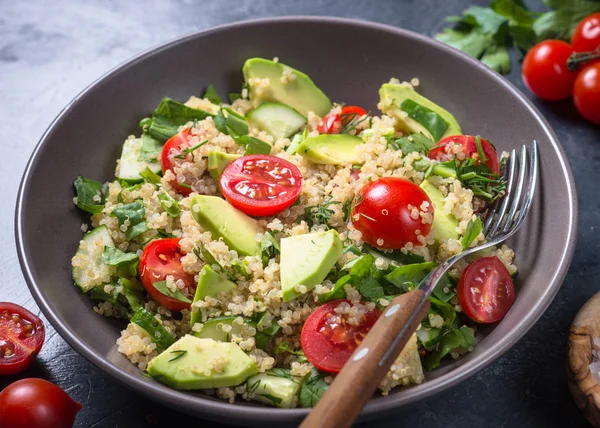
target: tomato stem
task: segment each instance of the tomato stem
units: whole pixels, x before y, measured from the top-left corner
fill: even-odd
[[[591,60],[600,58],[600,46],[593,51],[585,52],[573,52],[570,56],[567,61],[567,68],[571,71],[576,71],[580,64],[584,64]]]

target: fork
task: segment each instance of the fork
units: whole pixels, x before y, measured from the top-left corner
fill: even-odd
[[[443,275],[458,261],[469,255],[501,243],[514,235],[523,223],[531,207],[535,191],[538,172],[538,153],[537,144],[534,139],[529,156],[527,146],[523,145],[517,158],[517,151],[513,149],[505,165],[504,174],[507,180],[507,188],[505,194],[493,207],[485,218],[483,229],[487,241],[449,258],[432,271],[422,282],[419,288],[394,298],[336,377],[325,393],[300,426],[304,428],[313,427],[338,428],[351,426],[373,394],[406,344],[428,312],[430,305],[428,298]]]

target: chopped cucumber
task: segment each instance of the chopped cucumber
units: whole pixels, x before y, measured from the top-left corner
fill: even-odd
[[[115,247],[110,233],[106,226],[103,225],[85,234],[72,261],[72,275],[75,283],[84,293],[99,285],[110,282],[110,277],[114,272],[116,267],[107,265],[104,261],[104,247]]]
[[[140,154],[142,150],[142,138],[128,138],[123,145],[121,156],[115,174],[117,178],[133,182],[139,182],[143,180],[141,173],[147,168],[154,173],[158,173],[161,172],[161,167],[159,161],[150,161],[140,160]]]
[[[298,132],[306,123],[306,118],[289,106],[279,103],[265,103],[250,111],[247,115],[248,124],[266,132],[276,138],[286,138]]]
[[[299,391],[302,383],[302,378],[291,375],[288,369],[277,368],[250,377],[247,381],[247,389],[249,398],[256,401],[282,408],[288,408],[295,407],[298,402]]]
[[[230,342],[231,335],[241,333],[243,324],[241,325],[233,321],[237,318],[237,316],[223,316],[207,320],[203,325],[202,330],[193,333],[193,335],[199,338],[208,338],[222,342]],[[244,321],[247,326],[256,328],[256,324],[250,319],[244,319]],[[231,330],[226,333],[223,329],[224,326],[230,326]]]
[[[136,324],[148,333],[152,340],[160,350],[165,350],[175,342],[175,339],[154,316],[151,312],[140,306],[134,313],[130,321]]]

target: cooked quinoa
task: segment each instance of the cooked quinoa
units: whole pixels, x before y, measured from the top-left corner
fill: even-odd
[[[176,313],[160,306],[145,293],[143,307],[175,338],[201,332],[206,321],[223,316],[236,317],[233,324],[239,327],[239,333],[230,334],[233,325],[223,324],[217,326],[253,360],[261,373],[276,367],[289,368],[292,376],[306,377],[314,367],[301,355],[300,335],[305,321],[320,304],[319,296],[331,291],[335,283],[327,278],[310,290],[300,283],[295,287],[300,296],[288,302],[283,302],[279,255],[271,257],[265,265],[261,256],[244,256],[229,248],[222,239],[216,239],[195,220],[192,210],[192,200],[197,194],[220,196],[219,186],[208,172],[207,159],[209,152],[214,151],[243,155],[246,149],[232,137],[218,130],[212,116],[181,125],[179,130],[188,129],[191,134],[190,147],[201,145],[161,176],[159,185],[146,181],[134,187],[116,179],[104,186],[104,207],[91,217],[90,228],[107,227],[116,249],[141,256],[147,242],[165,236],[179,238],[182,268],[198,282],[204,265],[213,263],[224,280],[229,277],[235,284],[235,288],[194,302],[190,308]],[[283,238],[332,229],[336,230],[345,246],[360,248],[365,244],[361,233],[346,216],[343,203],[352,200],[363,186],[382,177],[405,178],[418,185],[426,178],[426,171],[415,169],[415,161],[436,163],[419,152],[404,153],[389,144],[390,139],[404,136],[396,117],[381,113],[359,123],[349,134],[361,136],[364,142],[357,149],[357,162],[334,165],[318,164],[296,153],[286,152],[292,138],[277,138],[251,125],[247,133],[271,145],[271,155],[286,159],[301,171],[303,183],[297,202],[272,217],[257,217],[259,230],[254,239],[261,243],[266,232],[279,241]],[[462,239],[470,223],[475,221],[483,202],[458,179],[431,175],[427,178],[443,194],[443,203],[435,211],[453,215],[457,221],[458,238],[435,242],[433,231],[418,236],[419,246],[409,242],[398,250],[437,263],[463,251]],[[98,302],[93,310],[98,314],[109,317],[129,318],[131,312],[115,301],[124,290],[110,278],[115,273],[108,269],[98,269],[88,263],[91,256],[78,254],[72,258],[73,274],[85,278],[77,285],[88,290],[98,286],[115,300]],[[397,386],[423,383],[425,379],[417,334],[413,336],[380,385],[381,392],[386,395]],[[119,351],[143,371],[161,351],[149,333],[133,322],[128,322],[116,342]],[[334,316],[344,316],[348,324],[359,324],[366,312],[386,306],[390,300],[366,301],[352,283],[343,286],[348,302],[337,306]],[[147,230],[133,239],[127,239],[128,226],[112,214],[116,208],[142,200]],[[270,91],[269,78],[255,79],[248,82],[253,91],[243,90],[240,97],[228,106],[243,117],[259,104],[257,95]],[[329,201],[340,202],[327,205],[330,214],[326,224],[309,224],[304,218],[306,207],[324,206]],[[207,391],[231,402],[237,398],[250,399],[245,383],[238,386],[218,388]],[[504,245],[484,252],[498,257],[512,275],[517,271],[512,250]],[[274,322],[279,325],[280,331],[263,350],[256,347],[256,335]],[[193,96],[184,105],[215,114],[220,110],[211,100]],[[421,206],[410,207],[412,218],[430,225],[434,216],[425,201]],[[165,279],[169,292],[181,292],[191,299],[193,295],[184,282],[171,275]],[[307,138],[320,135],[318,129],[323,119],[313,112],[307,114]],[[169,215],[159,196],[165,192],[180,205],[178,216]],[[450,273],[458,279],[469,263],[482,254],[458,262]],[[183,196],[171,186],[173,181],[190,183],[191,195]],[[459,144],[450,146],[448,158],[464,160],[466,155]],[[349,250],[340,256],[336,264],[338,270],[358,256]],[[293,69],[285,67],[280,79],[283,86],[297,79]],[[216,357],[207,363],[212,371],[222,371],[228,360]],[[430,327],[441,328],[445,321],[440,315],[430,314],[427,320]],[[374,268],[384,271],[390,267],[390,260],[382,256],[375,259]],[[264,314],[259,324],[250,326],[245,320]],[[486,239],[480,232],[469,245],[474,246]],[[135,145],[142,145],[141,137],[132,135],[127,138]],[[191,313],[199,314],[199,322],[190,327]],[[88,249],[96,256],[104,251],[104,246]],[[334,104],[330,113],[340,114],[342,106]],[[460,314],[461,308],[454,296],[450,302]],[[209,251],[215,261],[207,261],[203,251]],[[284,346],[293,352],[274,352]],[[412,79],[408,86],[418,86],[418,79]],[[236,266],[245,266],[245,273],[238,270]],[[325,376],[325,382],[332,382],[332,376]],[[79,248],[90,245],[82,240]],[[116,171],[118,177],[121,165],[117,164]]]

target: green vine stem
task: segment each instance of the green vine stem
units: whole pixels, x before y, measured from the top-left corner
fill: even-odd
[[[576,71],[580,64],[584,64],[591,60],[600,58],[600,46],[593,51],[585,52],[573,52],[570,56],[567,61],[567,66],[568,70],[572,71]]]

